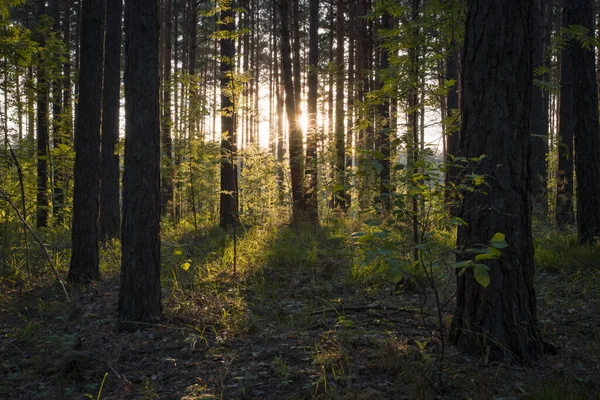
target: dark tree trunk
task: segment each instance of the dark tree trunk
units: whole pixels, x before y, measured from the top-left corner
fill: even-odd
[[[159,320],[161,311],[160,262],[160,122],[159,97],[160,86],[158,53],[159,39],[158,7],[157,0],[127,0],[125,4],[125,71],[124,75],[126,114],[125,160],[123,182],[122,260],[121,279],[118,307],[119,320],[121,329],[137,329],[136,325],[127,323],[126,321],[153,323]]]
[[[282,86],[280,76],[280,69],[279,58],[277,54],[277,50],[275,50],[274,67],[274,73],[276,104],[276,116],[277,120],[276,125],[276,149],[277,171],[277,179],[279,199],[280,203],[283,203],[285,197],[284,184],[284,171],[283,167],[284,153],[284,103]],[[273,26],[274,48],[277,49],[277,7],[273,7]]]
[[[48,118],[48,95],[49,91],[48,84],[48,62],[41,53],[38,57],[37,76],[37,110],[36,112],[37,126],[37,208],[36,212],[37,218],[37,228],[48,227],[49,212],[48,183],[49,134]],[[41,17],[46,14],[46,6],[44,0],[38,0],[37,8],[38,24],[41,20]],[[42,48],[45,46],[46,39],[43,32],[38,31],[37,36],[38,42]]]
[[[338,189],[334,195],[334,206],[340,207],[344,211],[347,209],[346,204],[346,132],[344,124],[346,118],[344,112],[344,81],[346,69],[344,59],[344,14],[345,4],[343,0],[337,0],[336,26],[335,30],[336,36],[335,65],[335,135],[335,179]]]
[[[345,4],[343,0],[337,0],[336,28],[336,58],[335,62],[336,68],[336,78],[335,82],[336,88],[335,92],[336,96],[335,103],[335,134],[334,138],[335,144],[335,173],[336,185],[338,189],[334,195],[334,206],[340,207],[343,211],[347,209],[345,201],[346,199],[345,191],[346,183],[346,177],[345,170],[346,166],[345,157],[345,138],[346,134],[345,129],[344,96],[345,70],[345,63],[344,56],[345,52],[344,45],[345,41],[344,32],[344,18]]]
[[[317,158],[318,138],[317,115],[318,81],[318,59],[319,55],[318,42],[318,22],[319,0],[310,0],[309,21],[310,25],[309,32],[309,57],[308,80],[308,90],[307,107],[309,124],[308,128],[306,156],[306,172],[305,176],[306,184],[306,207],[308,215],[312,221],[318,221],[318,203],[317,192],[318,188],[317,175]]]
[[[598,85],[596,77],[594,48],[586,48],[575,41],[571,41],[572,51],[572,56],[569,60],[572,64],[573,79],[572,94],[572,109],[574,122],[575,162],[577,182],[576,196],[577,200],[577,217],[578,235],[580,243],[591,243],[600,236],[600,134],[598,116]],[[593,36],[594,29],[593,0],[570,0],[566,4],[566,11],[567,26],[578,25],[587,28]]]
[[[171,135],[172,118],[171,113],[171,91],[174,86],[171,82],[172,42],[172,0],[165,0],[164,11],[164,63],[163,67],[164,71],[164,80],[162,83],[163,92],[162,93],[162,130],[161,134],[163,165],[164,165],[161,183],[161,211],[164,216],[171,214],[173,217],[173,201],[174,197],[173,188],[173,147]]]
[[[236,145],[235,116],[233,93],[231,89],[235,54],[235,41],[228,38],[220,39],[221,75],[221,166],[220,223],[221,228],[226,229],[235,225],[237,221],[237,209],[236,205],[237,197],[235,162]],[[229,32],[235,32],[235,18],[233,9],[229,7],[222,11],[221,19],[224,23],[221,28]]]
[[[454,85],[448,89],[446,100],[445,130],[447,142],[447,154],[446,161],[450,166],[454,157],[458,156],[460,138],[459,103],[459,62],[458,51],[455,40],[452,40],[448,55],[446,62],[446,74],[445,78],[446,82],[455,81]],[[446,195],[446,201],[451,203],[451,198],[452,190],[450,190],[450,183],[454,181],[458,172],[455,168],[448,167],[445,175]],[[450,211],[454,214],[455,210]]]
[[[294,221],[300,220],[305,209],[304,204],[304,190],[303,185],[304,163],[304,159],[301,127],[297,120],[292,69],[290,41],[290,34],[288,20],[290,16],[289,9],[289,0],[282,0],[280,3],[281,21],[281,53],[282,75],[285,91],[285,105],[289,129],[289,151]]]
[[[506,0],[502,2],[488,1],[470,1],[468,5],[463,70],[461,153],[467,157],[478,157],[485,153],[487,157],[473,167],[473,173],[485,176],[489,186],[485,188],[487,195],[479,191],[465,193],[459,215],[469,224],[458,228],[458,248],[473,248],[488,242],[496,232],[505,232],[508,248],[499,259],[487,261],[491,281],[486,289],[477,282],[471,268],[457,277],[457,302],[451,333],[451,341],[469,354],[490,352],[490,359],[518,359],[526,361],[539,356],[541,348],[537,324],[535,291],[533,285],[534,266],[531,224],[531,188],[529,122],[532,74],[532,24],[533,0]]]
[[[575,222],[573,206],[574,185],[573,180],[573,150],[574,130],[573,101],[572,92],[574,71],[572,62],[574,55],[574,47],[578,45],[576,42],[561,49],[560,58],[560,89],[559,124],[558,128],[559,134],[557,141],[558,155],[558,167],[556,179],[557,190],[555,215],[556,221],[559,226],[571,224]],[[563,12],[563,18],[562,22],[563,28],[568,27],[566,17],[566,13]],[[571,0],[563,0],[568,2]]]
[[[107,0],[105,45],[103,107],[102,116],[101,161],[99,230],[100,240],[107,240],[119,237],[120,229],[120,211],[119,156],[114,152],[119,138],[120,84],[122,0]]]
[[[535,206],[534,208],[541,216],[546,217],[548,210],[547,183],[547,170],[546,157],[548,150],[548,132],[549,126],[547,97],[549,93],[538,86],[534,84],[532,95],[530,129],[532,153],[531,157],[532,171],[532,195]],[[546,25],[547,17],[546,13],[548,9],[544,0],[535,0],[534,24],[533,35],[534,33],[533,64],[534,69],[547,66],[546,57]],[[536,79],[547,80],[547,73],[542,76],[536,77]]]
[[[101,1],[84,1],[82,11],[81,44],[79,79],[79,96],[75,132],[75,157],[72,235],[72,253],[68,279],[72,282],[88,282],[100,278],[97,236],[98,232],[99,194],[100,145],[102,103],[102,91],[104,48],[104,35],[106,3]]]
[[[60,75],[61,71],[61,55],[57,52],[53,57],[53,67],[56,69],[54,74],[55,76],[52,82],[52,106],[53,124],[52,128],[53,136],[53,148],[59,150],[53,158],[53,177],[52,181],[53,185],[53,218],[58,223],[62,223],[64,219],[64,202],[63,183],[64,177],[65,161],[60,151],[60,147],[65,141],[64,129],[62,127],[64,119],[62,113],[63,113],[62,84]],[[58,37],[60,34],[60,4],[58,0],[52,0],[51,3],[53,22],[53,30]]]
[[[293,8],[292,26],[293,40],[293,45],[292,49],[293,53],[293,75],[294,97],[296,112],[296,116],[297,120],[300,120],[302,111],[301,108],[302,92],[301,87],[301,68],[300,51],[301,47],[300,38],[300,20],[301,16],[299,6],[300,0],[292,0]]]

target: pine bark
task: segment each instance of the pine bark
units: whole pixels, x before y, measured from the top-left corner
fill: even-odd
[[[221,63],[220,67],[221,79],[221,165],[220,224],[222,228],[226,229],[235,225],[237,221],[237,209],[236,205],[237,197],[235,162],[237,136],[235,130],[235,114],[232,87],[232,74],[235,56],[235,41],[224,37],[220,42],[220,49]],[[224,24],[221,28],[229,32],[235,32],[235,18],[233,10],[229,7],[222,11],[221,19]]]
[[[572,109],[574,121],[575,162],[577,182],[576,196],[577,200],[577,218],[578,236],[580,243],[591,243],[600,236],[600,134],[598,116],[598,83],[596,77],[594,48],[586,48],[579,43],[571,41],[573,56],[569,61],[572,65],[573,78],[572,85]],[[587,28],[589,33],[593,36],[594,28],[593,0],[570,0],[565,3],[567,26],[577,25]]]
[[[101,153],[100,198],[99,233],[101,241],[119,237],[120,229],[120,184],[119,157],[115,152],[119,136],[120,86],[121,56],[121,38],[122,0],[106,0],[107,4],[104,61],[104,80],[102,122]]]
[[[459,228],[457,243],[460,249],[474,248],[489,241],[497,231],[505,234],[508,248],[499,259],[487,261],[491,280],[486,289],[476,281],[472,269],[457,276],[457,304],[451,331],[451,342],[469,354],[489,353],[490,359],[502,360],[513,359],[528,361],[540,356],[541,350],[536,311],[536,297],[533,283],[534,269],[531,217],[531,183],[529,126],[532,83],[532,24],[533,0],[506,0],[502,2],[490,1],[470,1],[468,5],[462,77],[462,106],[461,153],[467,157],[488,156],[472,167],[474,173],[487,177],[486,195],[479,190],[465,193],[459,214],[468,224]]]
[[[290,16],[289,3],[290,0],[281,0],[280,5],[281,23],[280,27],[281,31],[281,49],[282,79],[284,84],[285,96],[285,108],[287,116],[289,129],[289,148],[293,211],[293,216],[295,221],[301,220],[305,209],[304,202],[304,189],[303,185],[304,163],[304,159],[302,137],[302,129],[297,119],[292,71],[292,66],[290,40],[290,33],[288,20]]]
[[[172,120],[171,109],[172,104],[171,99],[171,91],[174,87],[171,82],[172,46],[172,0],[165,0],[164,9],[164,32],[163,36],[164,40],[164,56],[163,75],[164,79],[162,83],[162,128],[161,137],[162,147],[163,171],[161,183],[161,209],[164,216],[171,214],[173,217],[173,203],[174,199],[173,186],[173,145],[171,135]]]
[[[100,278],[98,251],[99,179],[100,159],[100,145],[102,102],[102,88],[103,74],[105,18],[106,5],[105,0],[99,1],[84,1],[82,7],[81,43],[79,77],[79,96],[75,132],[75,157],[72,238],[72,253],[68,278],[70,282],[86,283]]]
[[[37,130],[37,192],[36,213],[37,217],[36,222],[38,228],[47,227],[49,220],[49,210],[50,204],[48,196],[48,190],[49,128],[48,123],[49,119],[48,100],[48,60],[44,59],[43,53],[38,56],[37,75],[37,106],[36,110]],[[38,24],[46,13],[46,5],[44,0],[38,0],[37,5],[37,10]],[[44,33],[40,31],[38,26],[37,40],[42,49],[45,46],[46,40]]]
[[[563,48],[560,53],[560,91],[559,120],[558,127],[559,135],[557,141],[558,151],[558,167],[556,179],[557,190],[555,214],[557,224],[560,226],[573,224],[575,220],[573,205],[574,185],[573,144],[574,139],[573,92],[572,90],[574,73],[572,60],[574,56],[574,45],[568,45]],[[563,28],[568,27],[568,21],[566,18],[566,14],[563,10],[562,17],[562,24]]]
[[[345,61],[344,57],[345,51],[344,46],[345,42],[344,29],[345,24],[344,20],[345,2],[342,0],[338,0],[336,10],[336,56],[335,65],[336,69],[335,90],[335,130],[334,134],[335,152],[335,167],[334,165],[336,184],[338,189],[334,195],[334,206],[339,207],[343,210],[347,210],[345,193],[346,181],[345,171],[346,167],[345,156],[345,119],[344,94],[345,72]]]
[[[305,197],[307,213],[312,221],[318,221],[318,205],[317,192],[318,188],[317,159],[318,137],[317,117],[318,79],[318,60],[319,56],[318,39],[318,30],[319,20],[318,16],[319,6],[319,0],[310,0],[309,13],[309,55],[307,107],[309,124],[307,135],[306,164],[306,172],[305,176],[306,186],[306,192]]]
[[[159,98],[160,88],[158,50],[159,42],[158,0],[127,0],[125,4],[125,70],[124,77],[126,122],[125,131],[125,155],[123,185],[122,258],[121,281],[118,306],[118,316],[121,329],[137,329],[137,325],[128,323],[128,321],[136,322],[155,323],[161,316],[160,255],[160,119]]]

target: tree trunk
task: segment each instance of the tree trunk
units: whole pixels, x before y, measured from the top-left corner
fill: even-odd
[[[305,197],[307,213],[312,221],[318,222],[318,199],[317,194],[318,188],[317,159],[318,137],[317,117],[318,79],[318,60],[319,56],[318,39],[318,30],[319,20],[318,16],[319,6],[319,0],[310,0],[309,21],[309,56],[308,79],[308,94],[307,103],[308,119],[309,123],[307,135],[306,164],[306,172],[305,176],[306,184],[306,192]]]
[[[480,191],[465,192],[459,215],[469,224],[460,227],[457,242],[460,249],[474,248],[489,241],[496,232],[506,233],[508,248],[499,259],[487,261],[491,281],[486,289],[476,281],[472,269],[457,276],[457,301],[450,339],[468,354],[488,353],[491,359],[501,360],[514,359],[528,361],[539,356],[541,352],[540,339],[537,324],[535,291],[533,285],[534,267],[531,222],[531,174],[529,165],[530,149],[529,130],[532,71],[532,24],[533,0],[506,0],[502,2],[488,1],[484,2],[472,1],[468,3],[463,70],[461,153],[467,157],[478,157],[485,154],[486,158],[474,166],[472,172],[487,177],[486,195]],[[471,259],[466,253],[461,259]]]
[[[573,103],[572,92],[574,72],[572,60],[574,56],[574,47],[580,45],[576,43],[573,45],[565,46],[560,53],[560,87],[559,136],[557,141],[558,153],[558,167],[556,179],[557,190],[555,215],[557,224],[561,226],[575,223],[573,205],[574,186],[573,181],[573,150],[574,128]],[[566,13],[563,12],[563,19],[562,24],[563,28],[568,27],[568,22],[566,18]]]
[[[289,11],[289,0],[282,0],[280,3],[281,21],[281,50],[282,74],[285,91],[285,105],[289,129],[289,148],[293,211],[294,221],[300,220],[305,209],[304,204],[304,189],[303,185],[304,163],[304,159],[302,137],[302,129],[297,119],[292,71],[291,53],[290,44],[290,34],[288,20],[290,16]]]
[[[56,151],[53,157],[53,177],[52,181],[53,185],[53,218],[58,223],[62,223],[64,219],[64,200],[63,185],[65,165],[65,160],[60,151],[61,144],[65,142],[65,135],[63,127],[63,107],[62,91],[61,62],[61,55],[57,52],[53,57],[53,67],[56,68],[52,85],[53,142],[53,146]],[[58,37],[61,31],[60,26],[60,4],[58,0],[52,0],[51,3],[53,22],[53,30]]]
[[[160,121],[159,98],[160,87],[158,54],[159,38],[158,7],[157,0],[128,0],[125,4],[125,71],[124,75],[126,114],[125,160],[123,182],[122,260],[121,279],[118,307],[120,328],[134,330],[138,326],[127,321],[155,323],[161,316],[160,255]]]
[[[72,235],[72,253],[68,278],[70,282],[86,283],[100,278],[98,251],[98,230],[97,226],[99,209],[100,136],[101,130],[103,65],[104,61],[104,43],[106,2],[102,1],[84,1],[82,11],[81,44],[79,79],[79,96],[75,132],[75,157]]]
[[[380,84],[380,88],[384,97],[379,107],[379,117],[382,123],[378,127],[378,147],[382,157],[381,162],[382,168],[379,173],[380,177],[380,198],[382,209],[387,211],[391,210],[391,195],[392,191],[391,182],[391,159],[390,161],[392,131],[390,128],[390,100],[385,91],[385,82],[382,77]],[[389,51],[385,45],[385,43],[381,43],[379,71],[386,71],[389,67]],[[382,17],[382,29],[388,31],[392,28],[392,17],[385,11]]]
[[[345,42],[344,31],[344,18],[345,4],[343,0],[337,0],[336,28],[336,78],[335,82],[336,88],[335,92],[336,96],[335,103],[335,133],[334,137],[335,147],[335,167],[336,191],[334,194],[334,206],[340,207],[343,211],[347,210],[345,190],[346,190],[346,181],[345,170],[346,166],[345,157],[345,138],[346,134],[345,129],[344,96],[345,70],[345,62],[344,57],[345,51],[344,46]]]
[[[594,48],[585,48],[579,42],[571,41],[573,57],[568,60],[572,63],[573,80],[572,109],[574,122],[575,162],[577,182],[576,196],[577,200],[577,219],[578,235],[580,243],[591,243],[600,236],[600,134],[598,116],[598,85],[596,77]],[[586,27],[593,35],[594,29],[593,0],[571,0],[565,2],[567,26],[576,25]]]
[[[48,107],[48,60],[44,58],[43,51],[38,55],[37,78],[37,110],[36,112],[37,126],[37,208],[36,212],[37,218],[37,228],[48,227],[49,212],[48,183],[48,161],[49,157],[48,150],[49,146]],[[44,0],[38,0],[37,8],[38,24],[41,20],[41,17],[46,14],[46,6]],[[37,31],[38,42],[42,48],[45,46],[46,39],[43,32]]]
[[[102,116],[101,161],[99,230],[100,241],[119,237],[120,227],[120,212],[119,157],[115,152],[119,137],[120,85],[122,0],[107,0],[105,45],[103,107]]]
[[[220,39],[221,75],[221,163],[220,225],[224,229],[235,226],[237,219],[237,209],[236,205],[237,193],[235,163],[236,143],[235,118],[234,99],[232,75],[235,57],[235,44],[234,40],[227,38]],[[222,10],[221,19],[224,24],[221,28],[231,33],[235,32],[235,16],[232,8],[228,7]]]
[[[172,211],[173,205],[173,147],[171,135],[172,118],[171,113],[171,91],[174,86],[171,82],[172,41],[172,0],[165,0],[164,19],[164,63],[163,67],[164,71],[164,80],[162,83],[163,92],[162,93],[162,130],[161,139],[162,145],[163,165],[164,165],[161,183],[161,207],[162,215],[166,216],[169,215],[174,216]]]
[[[535,208],[541,216],[546,217],[548,210],[547,185],[547,171],[546,158],[548,151],[548,130],[549,126],[547,97],[549,93],[538,86],[534,84],[532,94],[530,132],[531,138],[532,155],[531,159],[532,169],[532,194]],[[535,25],[533,30],[534,38],[533,68],[536,69],[542,67],[547,66],[546,57],[546,25],[547,17],[546,13],[548,9],[545,4],[545,0],[534,0],[535,11],[533,20]],[[545,72],[542,76],[536,76],[534,79],[547,80],[547,75]]]

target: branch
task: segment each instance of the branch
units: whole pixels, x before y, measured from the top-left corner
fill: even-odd
[[[379,304],[374,305],[356,306],[351,307],[328,308],[313,312],[311,315],[316,315],[324,313],[333,312],[337,313],[341,312],[350,311],[356,311],[379,310],[386,310],[403,312],[412,313],[416,313],[420,311],[416,310],[383,305]]]

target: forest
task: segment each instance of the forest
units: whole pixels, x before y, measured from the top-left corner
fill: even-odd
[[[600,61],[600,0],[307,0],[0,0],[0,399],[600,399]]]

